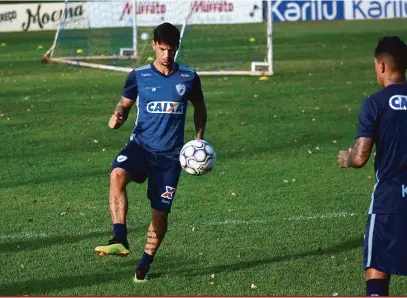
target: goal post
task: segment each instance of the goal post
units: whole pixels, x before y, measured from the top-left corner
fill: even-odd
[[[208,0],[204,1],[192,0],[100,0],[88,1],[66,0],[52,45],[42,58],[43,62],[59,63],[78,66],[126,72],[155,60],[151,45],[154,27],[164,22],[169,22],[177,26],[181,31],[180,47],[176,55],[176,61],[195,69],[201,75],[273,75],[272,31],[273,27],[271,4],[272,0]]]

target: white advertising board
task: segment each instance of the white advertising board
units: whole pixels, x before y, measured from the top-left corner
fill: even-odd
[[[69,23],[75,24],[75,26],[86,27],[87,22],[86,15],[86,3],[76,3],[64,12],[65,7],[64,3],[42,3],[38,4],[16,4],[0,5],[0,32],[15,31],[31,31],[52,30],[56,29],[60,20],[64,13],[68,24]]]
[[[135,2],[131,1],[115,0],[117,1],[97,1],[70,3],[65,11],[64,3],[13,4],[0,5],[0,32],[15,31],[30,31],[55,30],[61,18],[65,13],[65,21],[64,28],[73,29],[117,27],[123,27],[132,26],[134,11],[136,14],[137,26],[156,26],[163,22],[170,22],[174,24],[182,24],[188,17],[188,24],[219,24],[254,23],[263,21],[262,0],[209,0],[205,1],[185,0],[162,0],[156,1],[152,0],[138,1],[135,8],[133,6]]]

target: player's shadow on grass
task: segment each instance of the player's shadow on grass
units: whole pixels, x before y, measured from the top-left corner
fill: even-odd
[[[126,264],[120,267],[124,270],[118,271],[112,270],[108,272],[104,272],[96,274],[82,275],[66,276],[44,279],[34,279],[13,283],[0,285],[0,294],[7,296],[38,295],[47,296],[50,291],[60,291],[80,287],[84,287],[103,284],[113,284],[123,280],[128,281],[128,285],[131,285],[134,274],[134,264]],[[84,295],[86,290],[85,289],[83,293]],[[58,294],[54,292],[53,294]]]
[[[171,271],[165,272],[160,272],[154,273],[153,271],[150,275],[151,279],[158,278],[169,273],[174,274],[179,274],[187,276],[191,276],[210,275],[210,274],[243,270],[247,268],[250,268],[258,266],[264,266],[265,264],[272,263],[280,262],[314,256],[330,255],[334,254],[339,253],[357,248],[362,247],[364,242],[363,238],[356,238],[325,249],[318,249],[292,255],[279,256],[249,261],[234,263],[235,264],[220,265],[209,267],[196,269],[192,268],[178,270],[172,266]]]
[[[4,243],[0,243],[0,253],[12,253],[24,251],[30,251],[43,248],[48,246],[69,244],[77,242],[91,238],[95,238],[99,237],[104,236],[108,239],[110,231],[107,230],[105,231],[92,232],[90,233],[79,235],[60,235],[48,237],[39,237],[34,239],[26,240],[22,240],[12,241]]]
[[[29,178],[21,178],[17,180],[10,182],[0,182],[0,188],[17,187],[25,185],[37,185],[46,183],[51,184],[69,180],[73,181],[82,180],[88,178],[93,178],[97,177],[101,178],[105,177],[107,182],[109,175],[108,169],[99,169],[97,170],[87,171],[82,173],[74,172],[61,172],[58,174],[53,174],[49,176],[39,175],[34,175]]]

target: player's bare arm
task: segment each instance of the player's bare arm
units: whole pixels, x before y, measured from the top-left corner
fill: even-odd
[[[372,149],[374,145],[374,139],[367,137],[361,137],[356,140],[354,147],[349,149],[348,151],[340,151],[338,155],[338,163],[340,168],[347,168],[351,167],[356,168],[360,168],[364,166],[368,161],[371,154]]]
[[[119,129],[124,123],[127,120],[129,112],[131,108],[134,103],[135,102],[131,100],[124,97],[121,97],[121,98],[115,109],[115,110],[109,121],[109,127],[113,129]]]
[[[204,139],[204,135],[207,118],[207,114],[206,107],[204,101],[192,101],[192,103],[194,107],[194,120],[196,131],[196,138],[197,140]]]

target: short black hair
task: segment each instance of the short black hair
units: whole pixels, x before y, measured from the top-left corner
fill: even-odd
[[[375,57],[379,59],[386,59],[392,69],[401,73],[404,74],[407,68],[407,47],[405,43],[397,36],[384,36],[379,39],[378,44],[375,50]]]
[[[179,48],[180,37],[180,33],[179,29],[170,23],[166,22],[158,26],[154,29],[154,41],[160,44],[163,43]]]

